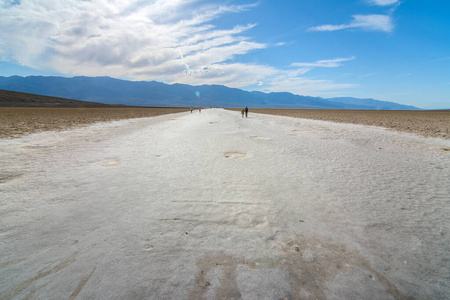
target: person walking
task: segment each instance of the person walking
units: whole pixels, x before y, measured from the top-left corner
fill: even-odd
[[[199,113],[201,113],[201,107],[199,107]]]
[[[191,109],[191,114],[193,112],[193,108],[191,106],[190,111]]]
[[[246,105],[245,110],[245,117],[249,116],[248,115],[248,108]]]
[[[243,117],[244,119],[244,111],[245,111],[243,107],[241,110],[242,119]]]

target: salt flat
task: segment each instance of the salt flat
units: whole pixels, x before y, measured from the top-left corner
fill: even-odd
[[[312,299],[445,299],[450,292],[450,196],[450,141],[388,131],[380,128],[256,114],[242,120],[240,113],[218,109],[208,109],[201,112],[172,114],[158,117],[101,123],[68,131],[39,133],[13,140],[0,139],[0,299]]]

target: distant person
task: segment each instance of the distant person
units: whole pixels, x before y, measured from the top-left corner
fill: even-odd
[[[199,107],[199,113],[201,113],[201,107]]]
[[[191,106],[190,111],[191,109],[191,114],[193,112],[193,108]]]
[[[242,119],[243,117],[244,119],[244,111],[245,111],[243,107],[241,110]]]
[[[245,110],[245,117],[249,116],[248,115],[248,108],[246,105]]]

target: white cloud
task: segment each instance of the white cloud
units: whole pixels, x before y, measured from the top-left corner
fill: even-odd
[[[230,87],[241,88],[257,84],[264,78],[269,78],[279,73],[281,71],[272,67],[253,64],[231,63],[226,64],[217,64],[193,70],[193,76],[185,76],[182,74],[178,74],[175,81],[181,83],[194,85],[207,84],[222,84]]]
[[[325,96],[328,92],[332,96],[336,90],[354,88],[360,86],[355,84],[348,84],[336,83],[331,80],[315,80],[304,78],[292,78],[281,75],[271,80],[270,85],[262,91],[278,92],[282,92],[289,91],[294,94],[316,96]]]
[[[320,60],[313,63],[294,63],[290,65],[292,66],[305,67],[326,67],[328,68],[333,67],[337,67],[342,66],[342,62],[350,61],[355,59],[354,55],[353,57],[345,58],[338,58],[326,60]]]
[[[324,80],[310,80],[298,77],[311,70],[312,65],[292,70],[281,70],[270,66],[235,62],[238,56],[270,47],[266,44],[257,42],[245,35],[257,24],[243,24],[228,28],[217,28],[211,23],[225,14],[240,13],[256,6],[258,4],[240,5],[217,5],[207,1],[191,0],[156,0],[152,1],[132,0],[127,1],[111,0],[92,0],[88,1],[72,0],[26,0],[18,1],[13,5],[6,5],[4,1],[0,0],[0,60],[16,62],[22,65],[38,69],[51,70],[68,75],[105,76],[135,80],[156,80],[168,83],[207,84],[222,84],[232,87],[243,88],[254,85],[263,88],[259,83],[264,81],[264,88],[270,91],[304,92],[347,88],[353,86]],[[315,62],[324,66],[338,65],[349,59],[333,60]],[[284,42],[272,46],[282,47]]]
[[[8,58],[25,65],[37,68],[50,68],[62,73],[75,74],[90,74],[101,73],[117,77],[127,76],[133,78],[146,72],[149,76],[159,74],[163,68],[172,66],[177,57],[176,47],[183,46],[187,63],[195,67],[206,64],[221,63],[234,57],[267,46],[249,40],[241,35],[256,25],[238,26],[228,30],[219,30],[207,23],[225,13],[237,13],[252,7],[252,5],[215,6],[211,5],[197,6],[195,11],[189,8],[196,0],[158,0],[150,3],[143,1],[109,1],[103,0],[81,1],[23,0],[18,6],[0,6],[0,28],[7,28],[0,40],[2,60]],[[215,54],[208,55],[209,51]]]
[[[381,15],[374,14],[370,15],[353,15],[353,21],[348,24],[334,25],[322,25],[309,28],[309,30],[314,31],[334,31],[348,29],[360,29],[364,30],[375,31],[392,32],[394,28],[392,17],[388,15]]]

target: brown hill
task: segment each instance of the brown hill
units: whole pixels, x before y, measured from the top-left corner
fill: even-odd
[[[73,107],[126,107],[123,105],[112,105],[93,102],[82,101],[55,97],[32,94],[5,90],[0,90],[0,107],[68,107],[66,108]]]

